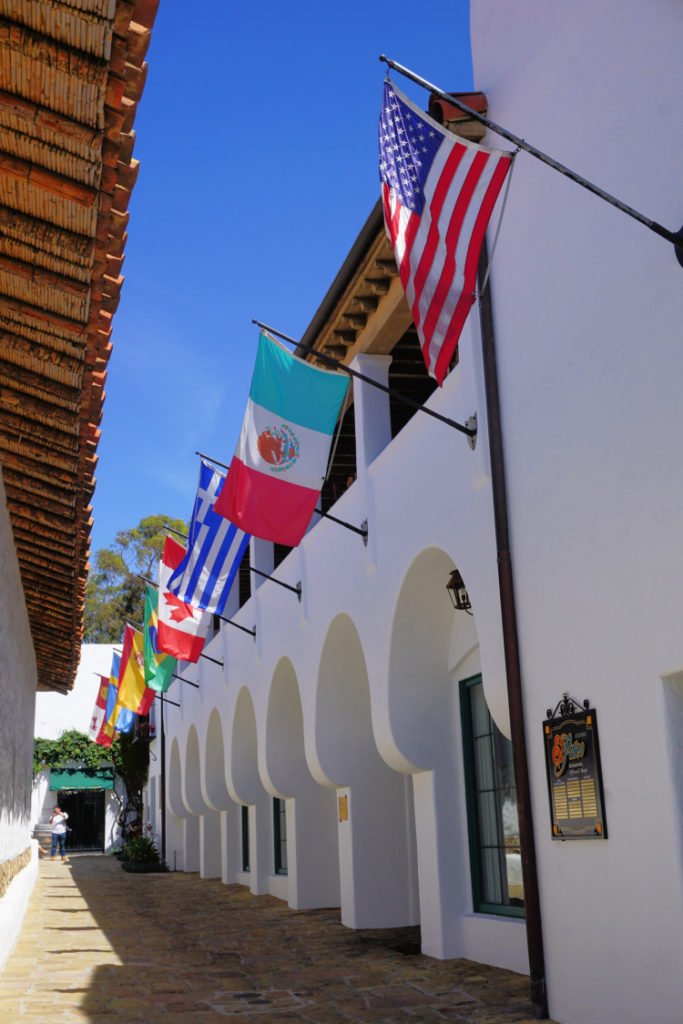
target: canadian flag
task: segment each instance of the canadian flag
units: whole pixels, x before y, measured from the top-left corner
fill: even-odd
[[[179,661],[196,662],[201,654],[211,620],[211,615],[182,601],[168,590],[168,582],[173,571],[178,565],[185,555],[185,548],[172,538],[166,536],[163,553],[159,566],[158,634],[157,641],[159,650],[175,656]]]

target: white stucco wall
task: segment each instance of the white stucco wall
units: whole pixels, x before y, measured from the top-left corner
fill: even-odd
[[[35,723],[35,736],[47,739],[57,739],[64,731],[75,729],[87,734],[92,716],[99,685],[98,675],[109,676],[113,645],[109,644],[84,644],[81,648],[81,656],[73,689],[66,695],[55,692],[40,692],[36,694]]]
[[[37,682],[35,658],[5,498],[5,494],[0,472],[0,705],[2,712],[0,721],[0,862],[9,861],[23,853],[31,846],[30,827],[34,701]],[[0,967],[16,939],[27,900],[35,879],[35,871],[26,867],[16,876],[4,898],[0,899],[0,934],[4,937],[0,945]]]
[[[680,721],[683,696],[676,681],[683,666],[683,547],[679,533],[683,489],[679,419],[683,358],[683,273],[668,243],[523,153],[517,163],[492,275],[510,495],[512,536],[551,1014],[566,1024],[638,1024],[647,1019],[676,1024],[682,1020],[683,980],[680,969],[683,927],[679,742],[673,722]],[[574,2],[472,0],[475,84],[488,94],[492,117],[673,231],[683,222],[683,149],[676,116],[683,90],[683,7],[667,0]],[[605,842],[551,842],[539,722],[565,691],[598,707],[609,839]]]

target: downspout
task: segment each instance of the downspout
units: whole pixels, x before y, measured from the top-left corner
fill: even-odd
[[[530,969],[531,995],[534,1019],[548,1019],[542,928],[524,720],[518,636],[510,545],[509,523],[499,390],[491,294],[491,280],[482,291],[485,270],[488,264],[488,254],[485,240],[481,253],[478,275],[480,295],[479,306],[486,402],[500,597],[511,735],[518,808],[523,883],[524,887],[527,942]]]

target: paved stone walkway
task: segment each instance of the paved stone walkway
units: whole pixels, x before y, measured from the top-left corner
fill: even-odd
[[[271,896],[253,897],[243,888],[184,874],[127,875],[114,858],[83,856],[66,863],[44,861],[19,942],[0,977],[0,1024],[84,1024],[133,1024],[139,1022],[174,1024],[269,1024],[288,1021],[309,1024],[427,1024],[511,1024],[531,1021],[527,978],[462,960],[442,962],[419,955],[418,929],[355,932],[340,925],[338,910],[293,911]]]

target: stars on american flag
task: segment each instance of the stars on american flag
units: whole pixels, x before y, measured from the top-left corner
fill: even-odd
[[[398,97],[389,83],[385,91],[385,99],[380,118],[380,177],[400,198],[403,205],[416,212],[421,213],[424,201],[423,188],[435,155],[443,140],[443,135]]]

